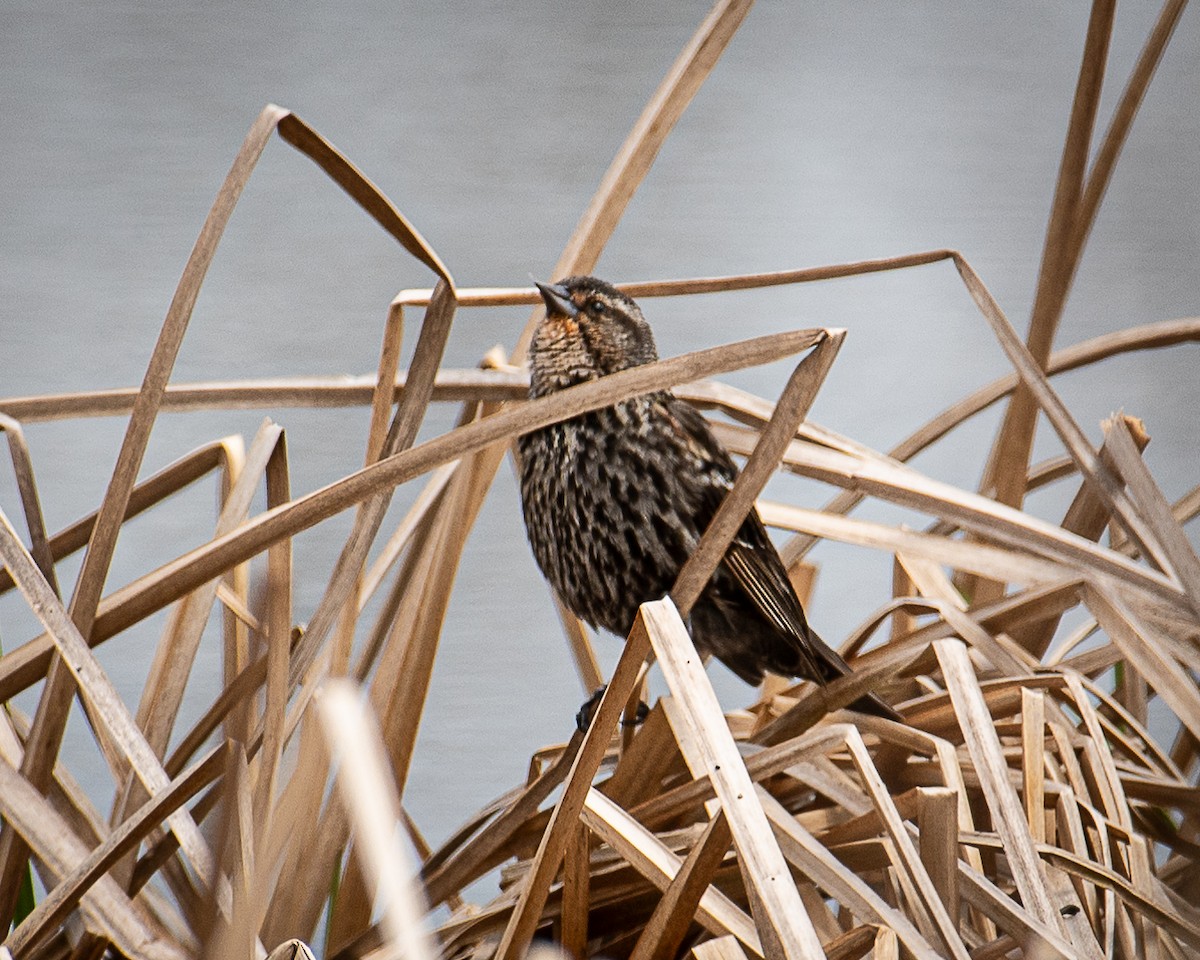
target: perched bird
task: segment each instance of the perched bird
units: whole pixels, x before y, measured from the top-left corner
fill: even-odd
[[[526,434],[519,439],[521,493],[526,529],[537,564],[568,608],[580,619],[624,637],[631,627],[640,603],[666,595],[737,476],[736,465],[696,409],[666,390],[636,397]],[[847,663],[812,630],[757,510],[751,511],[691,612],[688,625],[699,652],[712,654],[748,684],[760,683],[765,671],[824,682],[850,673]],[[546,305],[546,316],[535,332],[530,350],[531,396],[535,398],[658,359],[653,335],[637,303],[606,282],[587,276],[572,276],[552,285],[537,284]],[[897,714],[871,694],[851,705],[854,709],[895,719]]]

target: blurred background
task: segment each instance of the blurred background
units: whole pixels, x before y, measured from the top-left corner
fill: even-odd
[[[172,293],[209,206],[249,126],[267,101],[295,110],[369,175],[424,234],[462,285],[525,285],[546,278],[612,157],[656,86],[709,8],[706,0],[599,4],[270,0],[79,4],[9,0],[0,19],[0,398],[139,384]],[[1088,17],[1087,3],[865,3],[757,5],[675,130],[607,248],[596,272],[614,281],[776,270],[956,247],[971,261],[1018,329],[1025,330]],[[428,275],[306,159],[275,138],[252,177],[208,276],[177,364],[173,381],[374,372],[388,302],[400,288],[431,285]],[[405,802],[430,839],[440,840],[469,813],[523,778],[533,749],[568,738],[583,693],[525,541],[511,468],[503,467],[466,549]],[[764,291],[647,302],[663,355],[784,329],[844,325],[850,334],[811,418],[884,451],[947,405],[1010,368],[949,264],[898,273]],[[1196,153],[1200,137],[1200,31],[1193,11],[1185,15],[1138,118],[1091,239],[1057,342],[1061,346],[1137,324],[1197,314],[1200,213]],[[1200,366],[1194,346],[1116,359],[1055,381],[1090,438],[1099,438],[1099,420],[1118,408],[1143,417],[1153,438],[1146,457],[1170,499],[1194,486],[1200,461]],[[265,414],[287,427],[293,493],[305,493],[361,466],[368,413],[354,410],[162,414],[142,470],[146,475],[210,439],[253,432]],[[57,530],[99,504],[126,425],[122,417],[29,425],[28,434],[50,530]],[[216,493],[208,481],[127,526],[108,581],[110,591],[211,536]],[[811,556],[821,567],[809,616],[836,644],[887,598],[890,564],[861,550],[824,543]],[[974,489],[999,417],[993,410],[915,463],[932,476]],[[473,367],[494,343],[512,347],[528,310],[459,311],[445,364]],[[296,541],[297,619],[310,616],[349,526],[348,515],[326,523]],[[136,704],[165,614],[103,645],[98,654],[131,704]],[[1119,11],[1099,129],[1103,128],[1156,11],[1136,3]],[[84,721],[73,717],[64,759],[105,806],[113,788]],[[219,642],[214,630],[200,657],[185,730],[220,683]],[[0,598],[0,642],[8,651],[40,631],[13,594]],[[769,493],[816,507],[834,492],[808,481],[775,480]],[[779,365],[730,377],[737,385],[771,398],[789,371]],[[1032,496],[1028,508],[1057,521],[1075,484]],[[747,704],[752,691],[718,668],[713,670],[725,706]],[[18,518],[16,486],[7,467],[0,469],[0,508]],[[921,525],[923,518],[869,504],[859,516]],[[456,410],[444,405],[424,424],[423,437],[450,427]],[[1035,456],[1058,452],[1057,440],[1042,429]],[[611,665],[620,644],[602,636],[597,648]],[[68,593],[79,565],[75,557],[59,573]],[[394,515],[413,499],[416,486],[398,490]]]

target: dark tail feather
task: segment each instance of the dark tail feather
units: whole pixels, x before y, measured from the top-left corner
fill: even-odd
[[[857,712],[903,723],[905,722],[902,716],[873,693],[871,693],[857,700],[849,705],[849,709]]]
[[[824,667],[824,683],[842,677],[852,675],[854,672],[838,652],[810,629],[808,634],[811,641],[811,646]],[[848,708],[857,712],[903,723],[903,717],[874,693],[869,693],[850,704]]]

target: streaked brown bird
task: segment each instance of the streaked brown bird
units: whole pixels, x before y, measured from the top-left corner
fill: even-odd
[[[738,468],[695,408],[666,391],[647,394],[534,431],[519,438],[523,510],[527,532],[537,564],[568,608],[583,621],[624,637],[631,627],[640,603],[666,595],[735,480]],[[711,653],[747,683],[758,684],[766,671],[823,683],[851,672],[846,662],[811,629],[787,573],[756,509],[751,511],[691,612],[689,628],[700,653]],[[546,317],[536,329],[530,351],[531,397],[538,397],[658,359],[653,335],[637,303],[606,282],[587,276],[572,276],[551,285],[537,284],[546,305]],[[853,703],[855,710],[896,719],[898,714],[872,694]]]

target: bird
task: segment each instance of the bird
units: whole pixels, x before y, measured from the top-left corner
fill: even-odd
[[[737,466],[698,410],[669,391],[654,391],[538,429],[518,437],[519,484],[526,531],[536,563],[566,607],[581,620],[622,637],[628,634],[641,603],[665,596],[739,474]],[[850,666],[812,628],[757,509],[750,511],[691,611],[687,623],[698,652],[714,656],[742,680],[757,686],[766,672],[824,683],[852,672]],[[532,337],[528,355],[531,398],[537,398],[659,359],[653,333],[638,304],[605,280],[579,275],[546,284],[534,281],[547,308]],[[853,710],[893,719],[899,715],[872,693],[850,704]]]

